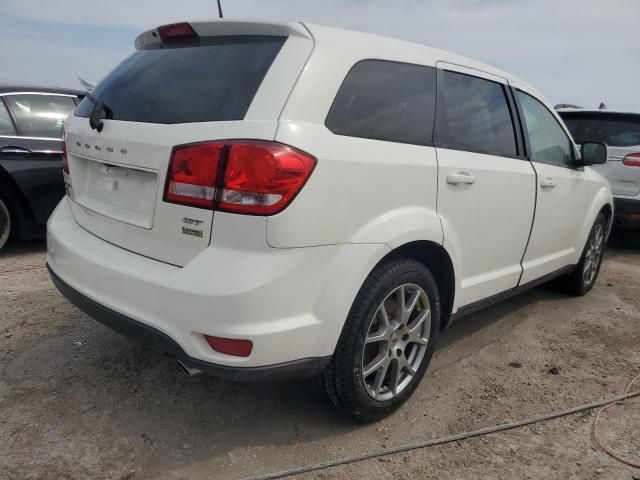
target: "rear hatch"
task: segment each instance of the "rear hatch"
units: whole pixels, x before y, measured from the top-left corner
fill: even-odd
[[[610,112],[606,111],[586,112],[569,112],[560,113],[578,144],[587,141],[601,142],[608,145],[608,160],[606,164],[594,166],[596,170],[606,177],[610,184],[613,195],[632,196],[640,195],[640,158],[629,157],[629,155],[640,157],[640,114]]]
[[[209,245],[212,237],[213,210],[170,203],[163,200],[169,162],[174,146],[216,140],[239,139],[273,140],[280,112],[314,44],[303,25],[250,22],[214,21],[160,27],[142,34],[136,41],[137,51],[115,68],[80,104],[65,126],[69,173],[66,177],[74,218],[84,229],[109,242],[136,253],[179,266],[184,265]]]

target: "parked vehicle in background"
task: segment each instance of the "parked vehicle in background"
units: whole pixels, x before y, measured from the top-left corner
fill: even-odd
[[[623,227],[640,228],[640,113],[619,112],[600,109],[585,109],[577,107],[557,109],[560,115],[566,124],[578,144],[588,141],[602,142],[608,145],[608,159],[607,163],[593,167],[607,178],[611,185],[615,206],[615,214],[614,225]]]
[[[0,86],[0,250],[5,245],[11,235],[24,239],[44,236],[46,220],[65,193],[61,170],[62,166],[62,125],[84,93],[78,91],[17,85],[13,86]]]
[[[236,380],[257,380],[318,375],[329,399],[358,419],[370,421],[391,413],[413,393],[427,369],[439,331],[455,318],[559,276],[568,291],[580,295],[590,291],[597,277],[613,209],[607,181],[587,165],[606,161],[606,145],[583,143],[581,156],[558,116],[533,88],[496,69],[453,54],[394,39],[312,25],[230,21],[170,24],[141,34],[136,41],[137,52],[112,71],[78,107],[66,125],[68,193],[49,220],[47,261],[54,284],[76,305],[105,324],[177,358],[184,366]]]

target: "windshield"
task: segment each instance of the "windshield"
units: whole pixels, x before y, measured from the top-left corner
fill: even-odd
[[[613,147],[623,147],[640,145],[640,115],[619,114],[577,113],[569,113],[561,112],[560,114],[578,144],[587,141],[601,142]]]
[[[201,40],[204,45],[178,48],[167,48],[137,51],[122,62],[92,91],[92,95],[110,109],[109,118],[116,120],[166,124],[214,121],[243,120],[261,83],[285,41],[285,36],[234,36],[208,37]],[[94,108],[94,102],[86,97],[76,109],[75,115],[89,118]]]

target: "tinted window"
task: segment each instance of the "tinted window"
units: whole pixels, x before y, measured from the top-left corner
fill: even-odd
[[[571,143],[568,136],[550,111],[538,100],[524,92],[518,91],[518,96],[523,112],[531,150],[531,159],[537,162],[563,166],[571,166],[573,157]]]
[[[334,134],[356,137],[423,145],[431,144],[435,109],[436,75],[434,68],[409,64],[377,60],[366,60],[355,65],[348,74],[336,97],[326,121],[327,126]]]
[[[22,95],[7,96],[5,97],[15,117],[22,136],[56,138],[60,138],[62,126],[75,107],[75,103],[73,97],[53,95],[26,94]]]
[[[447,71],[443,71],[441,84],[438,89],[438,100],[436,130],[436,141],[438,145],[472,151],[500,155],[517,155],[516,141],[512,119],[504,88],[501,84],[471,76]]]
[[[571,113],[562,113],[560,114],[571,132],[576,142],[581,143],[588,141],[601,142],[613,147],[624,147],[640,145],[640,116],[636,115],[613,114]]]
[[[203,45],[179,48],[168,48],[138,51],[126,59],[111,72],[92,92],[93,96],[110,108],[114,120],[168,124],[194,122],[243,120],[262,81],[285,41],[285,37],[263,36],[224,36],[202,39]],[[89,117],[94,107],[90,98],[85,98],[77,108],[75,115]]]
[[[16,133],[15,128],[10,117],[9,113],[0,97],[0,135],[15,135]]]

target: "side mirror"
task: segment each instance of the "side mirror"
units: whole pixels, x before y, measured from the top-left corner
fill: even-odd
[[[606,163],[608,156],[608,148],[606,144],[598,142],[584,142],[581,146],[581,160],[584,165],[593,165],[602,164]]]

